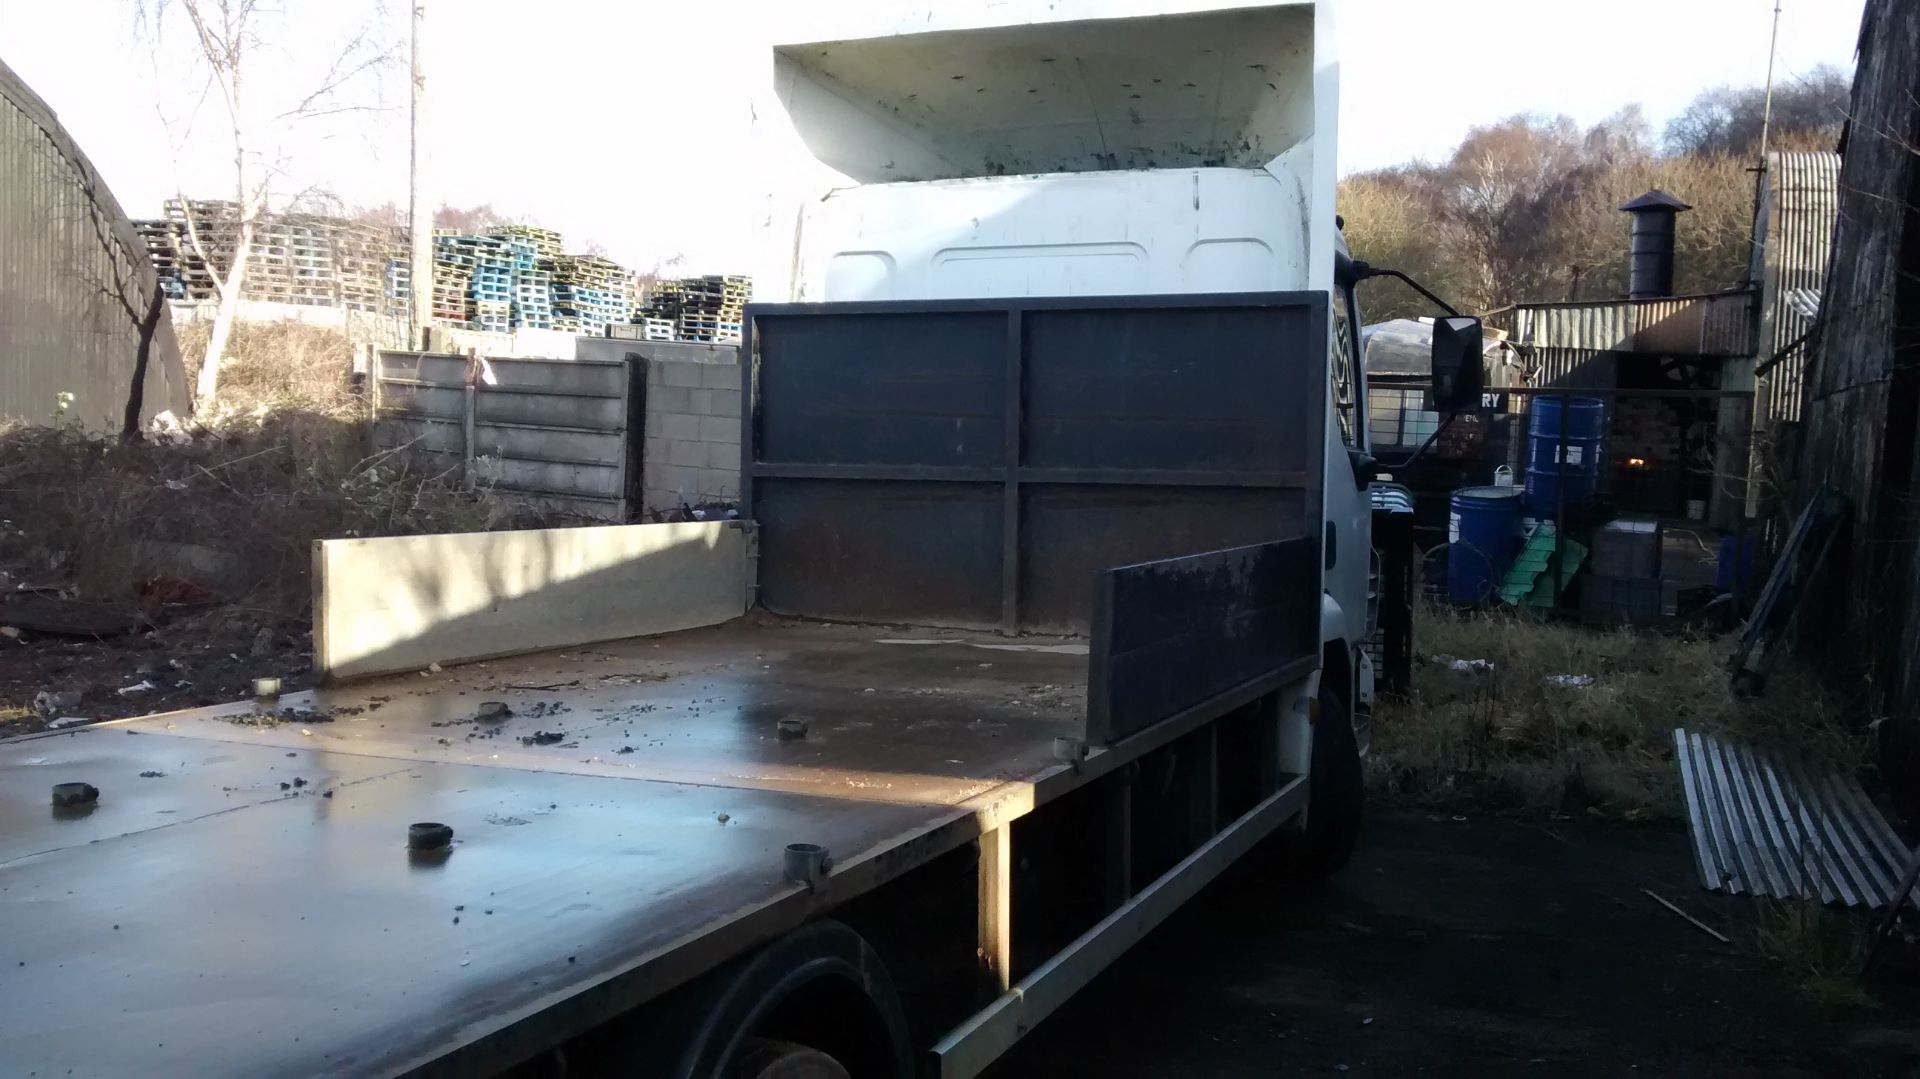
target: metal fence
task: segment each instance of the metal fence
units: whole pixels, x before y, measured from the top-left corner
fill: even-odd
[[[1491,434],[1468,456],[1454,460],[1434,457],[1391,471],[1417,495],[1414,543],[1422,553],[1421,585],[1430,598],[1464,602],[1494,602],[1494,596],[1459,597],[1449,591],[1448,566],[1452,543],[1451,494],[1460,488],[1503,482],[1527,492],[1520,510],[1519,552],[1494,571],[1494,592],[1511,591],[1513,567],[1532,558],[1528,605],[1572,609],[1597,622],[1650,622],[1693,609],[1708,591],[1731,591],[1737,604],[1752,590],[1752,527],[1740,510],[1751,393],[1710,389],[1563,387],[1489,388],[1479,416]],[[1550,422],[1537,437],[1530,422],[1542,398],[1558,402],[1557,417],[1568,417],[1581,399],[1600,402],[1599,418],[1587,417],[1584,427]],[[1599,547],[1644,551],[1650,560],[1630,566],[1605,564]],[[1729,570],[1727,544],[1736,550],[1738,570]],[[1529,467],[1538,473],[1538,491],[1530,490]]]
[[[638,507],[638,462],[634,444],[644,405],[644,378],[637,361],[498,359],[383,350],[376,355],[374,444],[380,450],[407,450],[440,459],[448,470],[459,469],[471,484],[519,496],[544,510],[610,521],[627,521]]]

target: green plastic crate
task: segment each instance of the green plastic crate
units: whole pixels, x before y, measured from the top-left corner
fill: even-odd
[[[1553,523],[1542,521],[1530,532],[1498,590],[1501,600],[1508,605],[1526,605],[1536,607],[1551,607],[1554,597],[1548,572],[1557,542],[1557,529]],[[1560,591],[1564,593],[1582,566],[1588,554],[1588,548],[1576,541],[1567,540],[1560,575]]]

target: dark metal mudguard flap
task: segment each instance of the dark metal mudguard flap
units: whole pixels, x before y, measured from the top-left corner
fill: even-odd
[[[1101,574],[1096,585],[1089,673],[1087,732],[1090,744],[1112,744],[1158,723],[1203,712],[1224,713],[1311,672],[1319,653],[1318,545],[1301,537],[1115,568]]]

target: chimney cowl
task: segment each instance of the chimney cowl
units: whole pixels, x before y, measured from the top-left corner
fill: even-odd
[[[1690,205],[1663,191],[1654,189],[1621,205],[1619,209],[1632,215],[1629,297],[1634,299],[1672,296],[1674,288],[1675,221],[1678,213],[1692,209]]]

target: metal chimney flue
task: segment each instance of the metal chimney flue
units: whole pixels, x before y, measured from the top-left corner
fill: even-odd
[[[1678,213],[1691,209],[1690,205],[1656,188],[1622,205],[1618,209],[1632,215],[1629,297],[1634,299],[1672,296],[1674,289],[1675,224]]]

